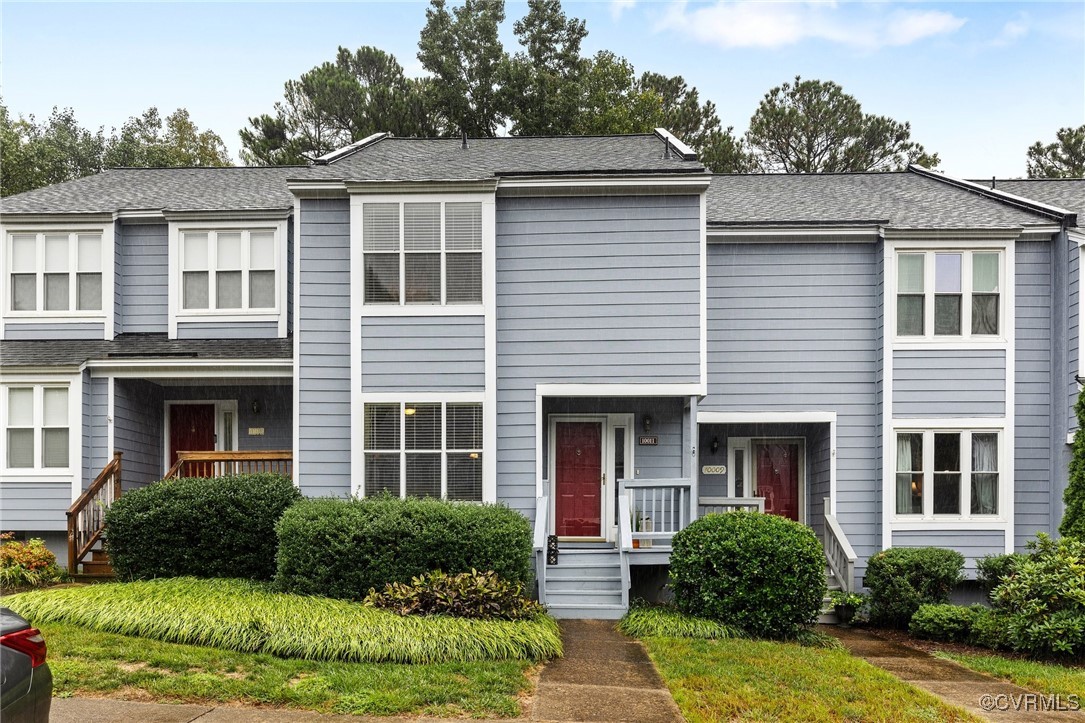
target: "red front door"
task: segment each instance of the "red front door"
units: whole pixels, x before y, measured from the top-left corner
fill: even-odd
[[[170,406],[170,455],[171,465],[177,462],[177,453],[181,451],[207,451],[215,449],[215,406],[211,404],[175,404]]]
[[[754,446],[756,465],[757,496],[765,498],[765,512],[799,521],[799,458],[801,447],[795,443],[756,442]]]
[[[562,537],[601,537],[602,433],[602,425],[598,422],[555,422],[555,533]]]

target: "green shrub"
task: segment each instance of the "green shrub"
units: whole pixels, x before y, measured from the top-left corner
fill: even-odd
[[[283,591],[359,600],[371,589],[383,589],[387,583],[408,581],[437,569],[451,575],[476,570],[492,571],[507,581],[528,585],[532,579],[532,531],[525,517],[505,506],[450,502],[432,499],[403,499],[383,496],[361,500],[316,499],[303,501],[287,511],[276,528],[279,540],[276,582]]]
[[[1012,650],[1011,631],[1012,616],[1002,611],[985,608],[977,611],[973,618],[971,631],[968,642],[971,644],[996,650]]]
[[[618,623],[618,629],[624,634],[639,638],[650,637],[659,637],[705,639],[725,639],[746,637],[743,631],[726,623],[685,614],[671,606],[653,606],[639,605],[631,607]]]
[[[363,602],[369,606],[393,611],[400,615],[446,615],[463,618],[512,620],[531,619],[546,612],[542,605],[524,596],[524,585],[503,580],[496,573],[472,571],[450,575],[437,570],[412,579],[410,583],[388,583],[382,591],[371,590]]]
[[[275,524],[286,509],[302,497],[289,478],[269,473],[211,478],[185,478],[166,480],[126,493],[114,502],[106,514],[106,545],[115,571],[121,580],[184,576],[245,578],[259,580],[272,580],[275,570]]]
[[[2,533],[0,537],[0,588],[5,589],[43,585],[63,579],[64,572],[58,565],[55,556],[47,547],[41,538],[33,538],[25,542],[13,540],[13,533]]]
[[[148,581],[54,588],[5,597],[5,605],[35,622],[71,623],[103,632],[244,652],[261,652],[288,658],[358,662],[432,663],[489,660],[541,660],[562,655],[560,632],[554,619],[544,615],[529,621],[469,620],[447,617],[404,617],[349,601],[272,592],[269,585],[249,581],[222,579],[172,578]]]
[[[921,548],[893,548],[877,553],[869,559],[864,581],[870,592],[870,619],[874,624],[904,629],[921,605],[946,603],[952,588],[962,579],[963,556],[956,551],[931,547]]]
[[[1085,389],[1082,389],[1075,404],[1075,413],[1077,417],[1077,429],[1074,438],[1068,472],[1068,482],[1064,494],[1064,515],[1059,528],[1060,535],[1085,542]]]
[[[707,515],[693,523],[673,537],[670,574],[677,607],[684,613],[716,620],[739,627],[754,636],[780,638],[791,637],[817,618],[826,590],[822,546],[810,528],[778,516],[752,512]]]
[[[1085,657],[1085,541],[1067,537],[1055,540],[1042,533],[1027,545],[1032,553],[1018,563],[1013,574],[1002,582],[992,593],[993,600],[1010,614],[1009,625],[1013,649],[1035,656]]]
[[[988,555],[977,560],[977,580],[989,595],[1001,582],[1005,578],[1013,573],[1018,563],[1028,557],[1020,553],[1008,553],[1010,554]]]
[[[915,637],[939,641],[954,642],[967,642],[971,636],[973,624],[977,616],[988,609],[981,605],[976,605],[968,607],[948,604],[925,604],[920,606],[912,617],[908,627],[909,633]]]

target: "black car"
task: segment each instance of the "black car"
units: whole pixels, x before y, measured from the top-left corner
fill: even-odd
[[[27,723],[48,722],[52,691],[52,674],[46,662],[46,643],[40,631],[34,628],[24,619],[6,608],[0,608],[0,718],[6,723]]]

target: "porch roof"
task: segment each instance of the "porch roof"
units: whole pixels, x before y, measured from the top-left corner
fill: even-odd
[[[293,360],[293,343],[291,338],[277,339],[212,339],[206,340],[168,339],[166,334],[122,334],[111,340],[32,340],[4,341],[0,348],[0,367],[61,367],[78,366],[90,360],[142,359],[146,360],[167,359],[178,361],[186,359],[215,360]]]

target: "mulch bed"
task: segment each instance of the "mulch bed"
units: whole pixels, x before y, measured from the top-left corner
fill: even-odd
[[[880,638],[928,653],[941,652],[970,655],[992,655],[1012,659],[1027,660],[1028,656],[1010,651],[998,651],[987,648],[960,643],[935,641],[917,638],[912,636],[906,631],[900,630],[865,626],[866,630]]]

